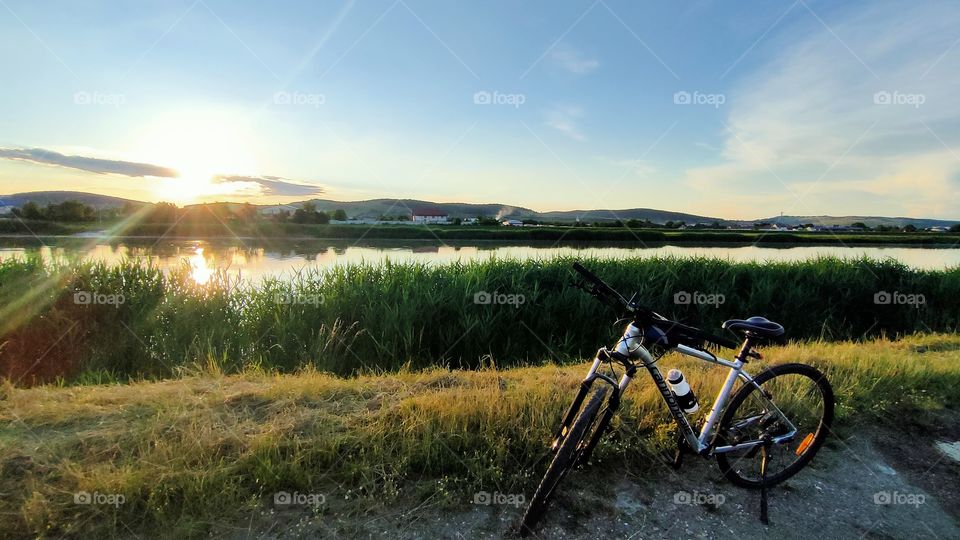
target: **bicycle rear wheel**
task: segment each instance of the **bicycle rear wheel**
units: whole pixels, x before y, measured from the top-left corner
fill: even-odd
[[[603,387],[594,393],[575,420],[566,436],[563,440],[532,499],[530,504],[520,524],[520,536],[528,536],[545,514],[549,503],[559,483],[573,467],[579,456],[585,449],[589,442],[587,435],[591,433],[591,427],[596,423],[600,409],[606,397],[609,388]]]
[[[742,487],[759,488],[764,484],[768,487],[784,481],[798,472],[811,461],[822,445],[830,430],[834,414],[834,397],[832,389],[825,376],[812,366],[794,363],[772,366],[754,378],[755,383],[742,386],[732,398],[719,423],[717,446],[729,445],[787,434],[791,430],[775,411],[779,409],[796,428],[797,432],[792,440],[769,446],[766,474],[761,476],[762,451],[759,446],[746,450],[716,454],[717,461],[723,474],[733,483]]]

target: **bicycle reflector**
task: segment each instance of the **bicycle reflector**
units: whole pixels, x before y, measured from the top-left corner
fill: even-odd
[[[812,443],[814,439],[814,433],[809,433],[801,442],[795,452],[796,456],[801,456],[808,448]]]

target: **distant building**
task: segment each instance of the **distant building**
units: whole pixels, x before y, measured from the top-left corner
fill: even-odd
[[[436,208],[419,208],[412,211],[412,220],[414,224],[448,223],[448,214],[445,212]]]
[[[523,226],[523,222],[519,220],[511,219],[501,220],[501,225],[506,226],[514,226],[521,227]]]
[[[461,224],[464,225],[474,225],[478,223],[479,222],[478,218],[473,217],[475,218],[464,218],[461,220]]]

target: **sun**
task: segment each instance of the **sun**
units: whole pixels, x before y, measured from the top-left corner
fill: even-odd
[[[202,200],[240,194],[236,183],[218,181],[217,177],[225,175],[248,174],[258,170],[255,155],[254,139],[242,113],[231,111],[201,110],[184,110],[165,114],[146,126],[137,143],[137,155],[143,155],[148,162],[172,168],[178,172],[178,177],[156,179],[152,190],[158,199],[178,203],[190,203]]]

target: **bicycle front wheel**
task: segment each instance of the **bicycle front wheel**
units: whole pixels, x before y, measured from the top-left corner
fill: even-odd
[[[591,432],[591,428],[596,422],[602,405],[609,388],[603,387],[593,394],[586,406],[582,408],[559,447],[536,492],[533,497],[520,525],[520,536],[526,536],[532,532],[535,526],[545,514],[548,504],[560,482],[573,467],[580,455],[585,449],[589,442],[587,435]]]
[[[718,446],[730,445],[776,437],[791,432],[790,425],[782,420],[781,412],[797,430],[793,439],[769,446],[766,473],[761,475],[762,450],[760,446],[735,452],[718,453],[716,457],[721,470],[730,481],[742,487],[759,488],[764,484],[768,487],[784,481],[798,472],[811,461],[827,437],[833,420],[835,403],[832,388],[823,373],[808,365],[795,363],[772,366],[754,378],[755,384],[744,384],[732,398],[720,421],[718,429]]]

